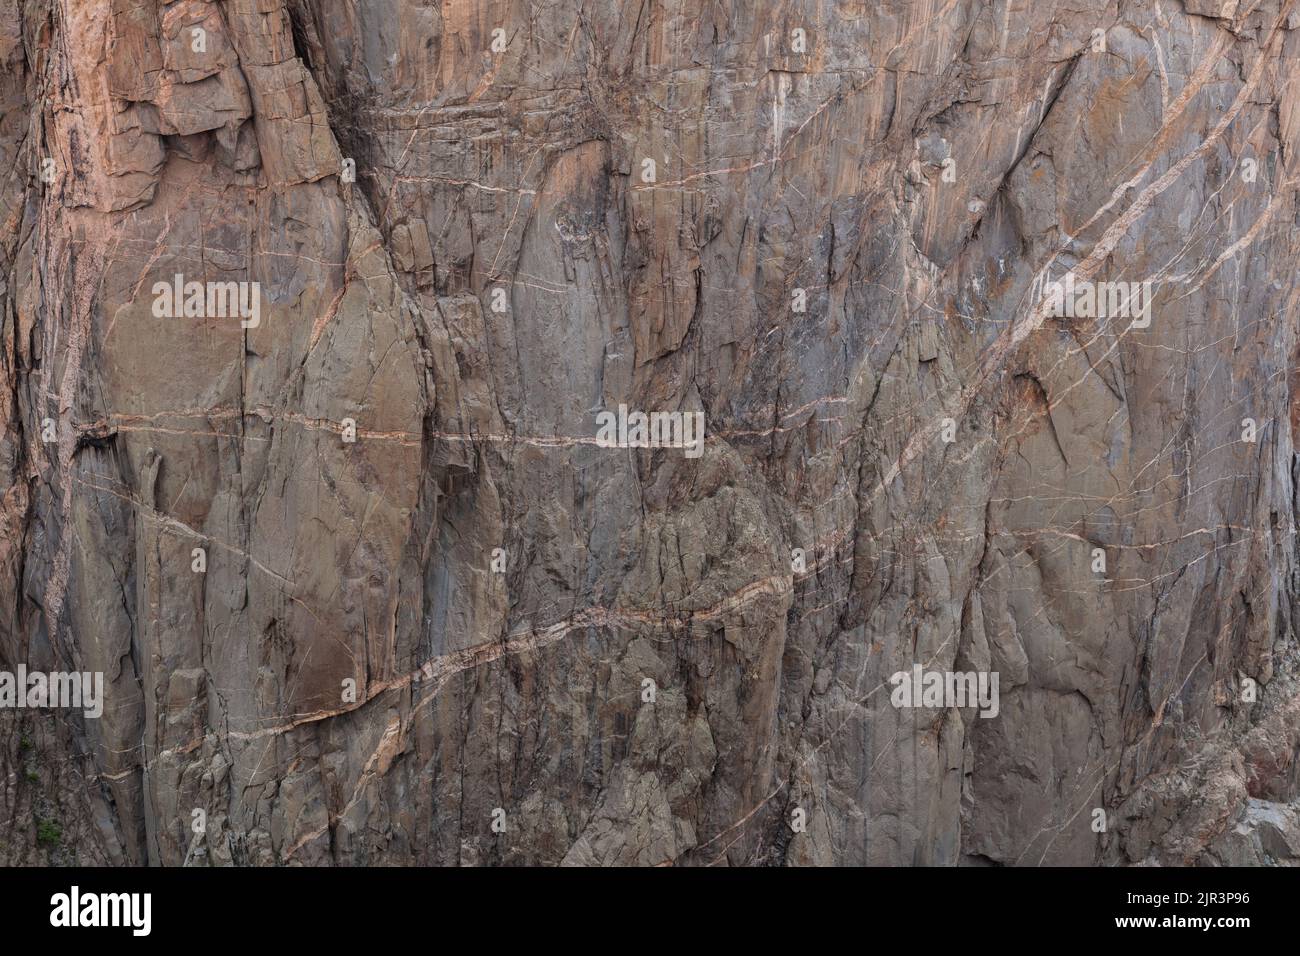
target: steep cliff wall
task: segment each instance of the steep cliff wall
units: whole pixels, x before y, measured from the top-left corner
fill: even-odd
[[[0,709],[0,863],[208,864],[1059,864],[1286,862],[1300,855],[1297,515],[1300,2],[1291,0],[0,0],[0,380],[0,666],[104,673],[104,711]],[[597,423],[619,409],[703,414],[703,449],[608,447]],[[898,706],[894,675],[912,670],[998,676],[997,707]],[[1106,309],[1062,308],[1061,289],[1099,290]],[[227,303],[184,293],[189,281],[230,291]]]

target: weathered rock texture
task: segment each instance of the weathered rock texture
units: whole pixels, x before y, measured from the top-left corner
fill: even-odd
[[[0,380],[0,665],[105,672],[106,712],[0,710],[0,862],[120,864],[1177,864],[1289,862],[1300,853],[1298,573],[1300,1],[1246,0],[0,0]],[[1000,713],[893,707],[889,675],[913,666],[1000,674]],[[706,453],[598,446],[595,414],[618,407],[706,413]],[[1151,325],[1051,315],[1042,289],[1071,270],[1079,281],[1152,282]],[[174,277],[260,283],[260,324],[213,316],[154,317],[152,286]]]

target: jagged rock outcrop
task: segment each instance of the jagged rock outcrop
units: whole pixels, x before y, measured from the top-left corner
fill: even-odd
[[[179,864],[1254,864],[1295,862],[1300,845],[1297,517],[1300,4],[1293,0],[726,1],[0,0],[0,318],[0,669],[103,672],[104,711],[0,709],[0,863]],[[896,707],[891,676],[914,667],[998,675],[998,707]],[[608,447],[597,416],[620,408],[704,415],[703,449]],[[1150,289],[1142,315],[1063,315],[1051,296],[1067,280],[1096,289]]]

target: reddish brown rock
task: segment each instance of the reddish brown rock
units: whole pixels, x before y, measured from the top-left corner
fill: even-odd
[[[0,0],[0,318],[0,668],[102,672],[105,712],[0,710],[0,862],[122,864],[1167,864],[1295,862],[1300,794],[1296,567],[1297,143],[1300,4],[1260,3],[698,3],[340,3],[321,0]],[[704,417],[704,449],[606,447],[596,415],[618,408]],[[996,706],[895,706],[893,677],[913,669],[999,677]],[[1067,275],[1082,288],[1135,290],[1134,315],[1060,315],[1051,296]]]

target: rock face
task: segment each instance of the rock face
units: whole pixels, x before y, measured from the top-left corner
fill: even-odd
[[[1297,555],[1300,406],[1300,2],[1296,0],[483,0],[0,0],[0,329],[0,669],[104,674],[103,710],[0,708],[0,864],[1189,864],[1294,862],[1300,853],[1300,578]],[[706,423],[702,447],[629,447],[599,429],[619,409]],[[996,700],[905,701],[919,673],[997,675]]]

